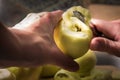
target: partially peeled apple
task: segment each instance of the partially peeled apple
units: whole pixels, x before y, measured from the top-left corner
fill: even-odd
[[[75,6],[73,7],[72,7],[63,13],[62,18],[61,20],[57,26],[54,31],[54,38],[55,42],[62,52],[69,56],[70,56],[75,59],[76,58],[83,56],[89,49],[90,42],[93,36],[92,31],[89,26],[90,18],[91,20],[90,14],[88,10],[80,6]]]

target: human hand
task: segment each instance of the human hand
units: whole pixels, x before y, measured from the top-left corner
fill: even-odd
[[[74,71],[78,69],[78,65],[73,59],[69,57],[64,55],[57,47],[54,41],[53,36],[53,32],[55,27],[58,23],[61,18],[62,12],[63,11],[57,10],[59,11],[47,12],[37,13],[33,13],[29,14],[26,18],[16,25],[11,29],[13,32],[14,33],[18,36],[20,41],[22,45],[22,51],[23,56],[27,56],[25,58],[32,62],[28,65],[37,65],[50,64],[54,64],[60,66],[65,69],[69,70]]]
[[[91,42],[90,48],[93,50],[107,52],[113,55],[119,56],[120,58],[120,20],[108,21],[101,20],[97,19],[92,19],[91,22],[92,26],[91,24],[91,28],[93,29],[93,33],[96,29],[100,34],[100,36],[98,33],[98,36],[93,38]]]

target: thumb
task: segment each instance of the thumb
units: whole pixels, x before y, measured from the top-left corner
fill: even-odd
[[[58,10],[51,12],[52,22],[53,25],[54,23],[54,27],[57,25],[61,18],[63,11],[61,10]]]
[[[112,22],[98,19],[93,19],[91,20],[91,24],[92,24],[94,29],[95,29],[99,32],[104,33],[102,34],[111,39],[113,39],[116,33],[115,32],[116,28],[113,28],[114,24]],[[112,29],[112,30],[111,31],[111,29]]]
[[[119,50],[120,46],[116,46],[119,44],[120,44],[120,43],[119,43],[115,41],[110,40],[106,38],[100,37],[96,37],[94,38],[93,38],[91,42],[90,49],[97,51],[107,52],[111,54],[119,56],[118,55],[118,51],[119,53],[118,49]]]

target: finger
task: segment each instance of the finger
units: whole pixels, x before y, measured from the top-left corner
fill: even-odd
[[[58,10],[51,12],[52,16],[56,17],[56,18],[55,22],[56,20],[59,21],[60,20],[63,13],[63,11],[61,10]]]
[[[53,24],[55,24],[54,28],[56,25],[57,25],[60,20],[63,13],[64,12],[60,10],[56,10],[56,11],[51,12],[53,18],[52,19]]]
[[[52,63],[59,66],[64,69],[71,71],[75,71],[79,69],[79,65],[70,57],[67,56],[60,51],[59,51],[56,49],[55,48],[52,58]]]
[[[91,23],[90,22],[90,27],[93,33],[94,38],[95,37],[99,37],[103,35],[103,33],[97,30],[98,29],[94,26],[96,25],[94,25]]]
[[[115,28],[116,30],[115,26],[113,29],[114,24],[109,21],[107,21],[96,19],[92,19],[91,22],[94,27],[94,28],[98,30],[98,32],[102,32],[106,37],[114,39],[112,38],[114,38],[116,33],[115,32]]]
[[[91,41],[90,49],[92,49],[92,50],[96,50],[96,51],[103,51],[103,52],[107,52],[111,54],[116,55],[118,56],[118,54],[120,51],[119,50],[120,49],[120,46],[118,46],[120,43],[107,39],[106,38],[98,37],[92,39],[92,41]],[[120,55],[119,56],[120,56]]]
[[[47,26],[49,29],[50,30],[54,31],[53,30],[55,26],[56,28],[56,26],[60,20],[62,15],[62,11],[60,10],[56,10],[58,11],[48,12],[45,14],[43,15],[42,13],[42,16],[39,21],[41,25]],[[40,14],[41,16],[41,13]]]

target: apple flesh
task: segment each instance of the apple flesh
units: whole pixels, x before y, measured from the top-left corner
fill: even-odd
[[[54,39],[57,45],[60,49],[61,51],[67,55],[71,56],[73,58],[77,58],[82,56],[88,51],[90,43],[91,40],[93,35],[91,30],[89,26],[90,16],[90,15],[87,9],[83,8],[79,6],[75,6],[71,8],[64,12],[62,16],[62,19],[55,29],[54,32]]]

